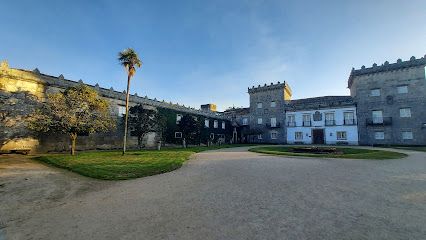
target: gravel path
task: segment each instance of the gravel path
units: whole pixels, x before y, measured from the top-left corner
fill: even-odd
[[[245,147],[199,153],[179,170],[165,174],[139,179],[116,182],[94,181],[55,169],[49,169],[70,187],[54,200],[46,200],[42,208],[36,210],[27,206],[29,202],[13,205],[17,209],[1,207],[2,219],[10,219],[11,214],[16,218],[4,223],[3,233],[10,239],[388,239],[426,239],[426,153],[406,151],[411,156],[397,160],[362,160],[279,157],[247,152]],[[2,193],[0,198],[2,205],[7,197]],[[16,215],[12,212],[27,208]],[[5,179],[0,174],[0,184]],[[24,196],[32,193],[20,192]]]

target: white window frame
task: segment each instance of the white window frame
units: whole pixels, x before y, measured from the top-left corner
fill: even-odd
[[[258,118],[257,121],[258,125],[264,124],[263,123],[263,119],[262,118]]]
[[[182,138],[182,132],[175,132],[175,138]]]
[[[385,139],[385,135],[384,131],[376,131],[375,130],[374,135],[375,140],[383,140]],[[379,134],[381,135],[378,135]]]
[[[263,139],[262,134],[258,134],[258,140],[262,140]]]
[[[276,102],[275,101],[271,101],[270,106],[271,108],[275,108],[276,106]]]
[[[177,123],[178,125],[181,120],[183,116],[182,114],[176,114],[176,125]]]
[[[371,89],[370,92],[370,96],[373,97],[377,97],[381,96],[381,89],[379,88],[373,88],[375,89]]]
[[[347,140],[347,132],[345,131],[337,131],[336,134],[336,139],[339,140]]]
[[[209,119],[205,119],[204,124],[205,127],[208,128],[209,128]]]
[[[384,123],[383,122],[383,111],[381,110],[373,110],[372,113],[372,119],[373,123],[380,124]]]
[[[225,121],[222,121],[221,126],[222,124],[222,129],[225,129],[226,125]]]
[[[257,105],[258,110],[259,109],[263,108],[263,103],[262,102],[258,102]]]
[[[248,118],[246,117],[242,119],[242,125],[248,125]]]
[[[218,128],[218,120],[214,120],[214,128]]]
[[[271,123],[271,127],[276,127],[277,125],[277,121],[276,117],[273,117],[270,119]]]
[[[300,132],[295,132],[295,140],[303,140],[303,132],[302,132],[298,131]]]
[[[403,118],[411,118],[411,108],[400,108],[400,117]]]
[[[407,131],[402,131],[401,133],[403,141],[404,140],[412,140],[413,138],[413,132],[411,131],[405,130]]]
[[[351,125],[346,122],[352,121],[352,124],[355,124],[355,115],[354,111],[347,111],[343,113],[344,117],[343,115],[344,120],[344,124],[349,125]],[[351,116],[351,118],[348,117]]]
[[[408,92],[408,85],[400,85],[402,86],[397,86],[397,93],[400,94],[407,94]]]
[[[214,133],[210,133],[210,139],[213,140],[215,136],[215,134]]]
[[[277,139],[278,133],[276,132],[272,132],[270,133],[271,135],[271,139]]]
[[[295,127],[295,114],[290,114],[288,115],[287,116],[287,124],[288,126],[292,125],[289,123],[292,123]]]

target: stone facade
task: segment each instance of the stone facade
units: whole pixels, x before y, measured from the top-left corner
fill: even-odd
[[[256,137],[252,137],[251,142],[268,143],[285,143],[286,139],[285,118],[285,103],[291,99],[292,92],[290,86],[285,82],[282,83],[278,82],[279,83],[255,87],[248,88],[248,92],[250,96],[250,106],[249,125],[251,130],[259,131]]]
[[[376,64],[369,68],[353,69],[348,80],[348,85],[357,107],[357,113],[359,125],[359,134],[360,144],[367,145],[381,144],[404,145],[426,145],[426,79],[425,74],[426,56],[418,59],[414,57],[407,61],[403,61],[399,59],[396,63],[390,64],[386,62],[380,66]]]
[[[0,151],[5,152],[23,149],[30,149],[34,152],[65,151],[69,150],[69,140],[68,136],[61,134],[47,134],[36,136],[27,130],[25,126],[23,117],[37,107],[37,103],[44,101],[47,93],[62,91],[68,87],[83,83],[83,80],[75,81],[65,79],[62,74],[58,77],[42,74],[37,68],[32,71],[10,68],[6,62],[2,62],[0,66],[0,100],[5,103],[0,110],[2,123],[0,126]],[[77,137],[77,150],[94,149],[114,149],[121,148],[123,127],[120,123],[122,114],[125,104],[126,92],[118,92],[113,89],[102,88],[97,84],[93,86],[85,84],[97,90],[100,96],[109,100],[111,109],[111,114],[117,117],[117,129],[108,133],[100,133]],[[214,120],[220,120],[229,122],[226,117],[219,113],[206,110],[200,110],[169,102],[160,101],[146,97],[140,97],[136,94],[130,96],[129,106],[141,104],[146,107],[156,109],[161,108],[173,110],[181,114],[189,114],[197,116],[202,116]],[[148,147],[154,147],[158,140],[158,133],[151,133],[146,136],[144,140],[144,145]],[[137,137],[129,137],[128,142],[129,148],[135,148],[137,145]],[[8,105],[13,111],[7,109]]]

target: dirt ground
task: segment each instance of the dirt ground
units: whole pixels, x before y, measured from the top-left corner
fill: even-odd
[[[11,154],[0,155],[0,229],[4,228],[9,224],[19,224],[32,216],[34,212],[47,208],[58,206],[64,203],[64,200],[81,196],[88,192],[97,191],[115,183],[104,181],[100,181],[80,176],[62,169],[55,168],[30,159],[35,156],[30,156]]]
[[[1,220],[0,239],[26,240],[44,239],[60,240],[91,239],[203,239],[366,239],[385,240],[414,239],[424,240],[426,235],[426,162],[426,154],[422,152],[402,151],[410,155],[406,158],[391,160],[363,160],[283,157],[247,152],[247,148],[235,148],[198,153],[180,169],[160,175],[124,181],[108,181],[92,180],[64,170],[50,167],[18,155],[0,155],[0,216]]]

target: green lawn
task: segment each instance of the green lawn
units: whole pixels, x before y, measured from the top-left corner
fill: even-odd
[[[250,151],[260,153],[279,155],[299,156],[308,157],[315,157],[334,158],[338,158],[361,159],[380,159],[378,160],[387,159],[393,159],[402,158],[407,156],[406,154],[388,151],[378,150],[371,150],[355,148],[341,147],[337,148],[344,154],[326,154],[304,153],[299,153],[291,152],[292,147],[255,147],[248,150]]]
[[[75,157],[68,154],[49,154],[35,157],[36,160],[75,172],[88,177],[107,180],[120,180],[136,178],[158,174],[172,171],[180,167],[194,153],[209,150],[224,148],[243,146],[250,146],[248,145],[233,145],[228,145],[205,147],[173,148],[164,149],[160,151],[154,150],[129,151],[126,155],[122,156],[121,151],[97,151],[79,152]]]

